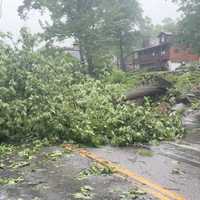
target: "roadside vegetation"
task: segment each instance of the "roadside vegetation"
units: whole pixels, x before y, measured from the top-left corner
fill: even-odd
[[[124,72],[111,69],[112,70],[103,69],[98,79],[88,75],[75,60],[65,53],[56,49],[41,49],[34,52],[24,41],[22,47],[13,49],[5,44],[1,45],[0,82],[0,90],[1,94],[0,103],[0,136],[1,142],[7,142],[11,143],[16,142],[23,143],[45,138],[50,139],[55,138],[56,141],[71,141],[84,144],[97,146],[106,144],[121,145],[126,145],[140,142],[145,143],[155,140],[173,139],[177,136],[183,134],[180,117],[174,113],[166,112],[167,113],[159,112],[156,105],[151,100],[146,98],[143,105],[125,103],[120,100],[124,93],[131,87],[136,87],[145,77],[143,73],[128,75]],[[31,36],[26,35],[25,39]]]

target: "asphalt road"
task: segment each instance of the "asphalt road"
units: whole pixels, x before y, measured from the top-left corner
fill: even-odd
[[[163,143],[158,146],[150,146],[143,148],[134,147],[122,148],[110,147],[110,146],[99,148],[87,148],[85,152],[79,151],[68,153],[64,153],[64,148],[58,147],[50,147],[42,149],[37,155],[26,164],[15,155],[12,159],[8,159],[10,163],[5,160],[0,159],[5,164],[4,167],[0,167],[0,200],[74,200],[78,199],[99,200],[129,200],[133,199],[142,200],[157,200],[155,199],[167,200],[172,199],[199,200],[200,182],[200,135],[197,131],[196,133],[188,135],[185,139],[178,142]],[[97,172],[89,174],[83,178],[79,176],[95,165],[99,158],[103,158],[99,161],[109,165],[109,162],[118,167],[120,169],[114,174],[100,174]],[[1,184],[1,179],[9,179],[12,180],[18,178],[22,179],[17,183]],[[159,197],[159,194],[167,194],[167,198]],[[156,194],[154,190],[146,190],[147,186],[156,190]],[[90,159],[86,156],[87,152],[92,154],[89,154]],[[177,194],[184,197],[174,196],[172,194]],[[59,155],[57,158],[55,155]]]
[[[155,200],[156,198],[144,193],[138,187],[136,183],[125,178],[112,174],[90,174],[83,179],[80,179],[80,174],[95,164],[92,160],[82,157],[76,153],[64,154],[60,157],[53,159],[47,157],[44,155],[56,154],[63,151],[63,149],[58,147],[44,148],[31,162],[28,166],[24,166],[16,169],[6,168],[0,170],[0,177],[3,178],[20,177],[24,180],[16,184],[0,185],[0,200],[74,200],[78,199],[83,200],[130,200],[134,199],[141,200]]]
[[[160,185],[166,189],[183,195],[186,200],[199,200],[200,198],[200,136],[199,132],[198,133],[190,134],[184,139],[178,142],[163,143],[158,146],[150,147],[144,149],[131,147],[127,148],[117,148],[109,147],[97,149],[88,149],[99,156],[118,164],[119,164],[136,173]]]

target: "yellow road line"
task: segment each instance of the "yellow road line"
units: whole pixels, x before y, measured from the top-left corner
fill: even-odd
[[[99,157],[95,154],[88,151],[84,149],[79,149],[72,145],[65,145],[64,147],[69,150],[74,151],[78,153],[83,157],[89,158],[89,159],[93,160],[98,163],[105,166],[110,167],[117,173],[125,177],[128,177],[137,182],[143,185],[145,191],[149,193],[155,197],[161,200],[186,200],[184,197],[179,194],[176,193],[165,189],[161,186],[158,184],[154,183],[151,181],[141,176],[140,176],[124,167],[120,166],[109,161]]]

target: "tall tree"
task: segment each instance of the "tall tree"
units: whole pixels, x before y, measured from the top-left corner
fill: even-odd
[[[137,43],[140,24],[142,17],[142,10],[137,0],[124,0],[123,2],[120,0],[111,0],[107,1],[105,0],[102,5],[104,6],[104,21],[105,25],[104,27],[104,31],[109,43],[116,51],[117,56],[120,58],[120,65],[122,69],[122,70],[126,70],[125,57],[127,54],[131,52],[136,45]]]
[[[145,17],[142,24],[142,33],[141,33],[143,41],[142,46],[144,46],[144,47],[149,45],[150,41],[154,41],[154,40],[160,33],[161,32],[170,32],[174,34],[176,34],[178,29],[177,28],[177,22],[170,18],[165,18],[163,19],[161,24],[153,24],[151,18],[147,17]]]
[[[179,7],[179,9],[182,13],[183,14],[182,17],[179,22],[179,40],[184,43],[191,47],[195,52],[200,54],[200,1],[198,0],[172,0],[177,3],[178,3]]]
[[[169,17],[165,18],[162,20],[162,22],[161,27],[162,31],[174,33],[178,32],[177,31],[177,25],[176,21]]]
[[[34,9],[38,10],[42,12],[47,10],[51,18],[51,23],[47,22],[41,25],[45,31],[44,34],[46,40],[57,40],[62,41],[67,38],[72,37],[79,43],[80,49],[80,53],[81,63],[88,63],[88,70],[91,75],[94,70],[94,64],[93,62],[94,58],[94,54],[97,54],[99,47],[97,43],[99,36],[99,27],[97,26],[100,20],[100,15],[99,6],[100,0],[58,0],[60,1],[50,0],[46,1],[42,0],[24,0],[23,5],[19,7],[19,13],[21,17],[25,18],[30,10]]]
[[[43,27],[45,31],[45,38],[50,39],[55,38],[62,41],[68,37],[72,37],[80,44],[80,53],[81,63],[88,63],[88,72],[91,74],[95,73],[95,68],[96,62],[101,56],[105,57],[106,52],[108,54],[114,45],[120,56],[121,66],[125,71],[125,52],[133,43],[134,39],[133,34],[139,26],[138,27],[138,22],[142,16],[140,7],[137,0],[124,0],[123,2],[119,0],[58,0],[60,1],[50,0],[46,1],[42,0],[24,0],[23,5],[19,7],[19,12],[21,17],[25,17],[30,9],[36,9],[42,11],[48,10],[50,14],[52,23],[47,23]]]

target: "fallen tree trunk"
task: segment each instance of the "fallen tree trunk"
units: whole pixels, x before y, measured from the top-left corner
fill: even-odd
[[[128,92],[129,93],[125,94],[125,99],[123,100],[128,101],[137,100],[141,99],[145,97],[158,97],[165,94],[167,92],[167,88],[162,87],[153,85],[147,85],[149,86],[144,86],[140,87]]]

